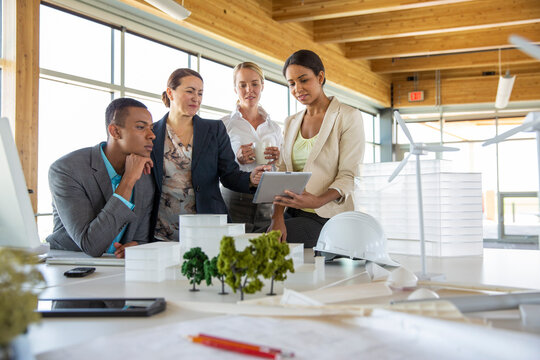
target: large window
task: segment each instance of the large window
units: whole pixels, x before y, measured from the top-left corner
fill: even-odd
[[[375,116],[364,112],[362,112],[362,117],[364,125],[365,138],[366,142],[364,158],[363,163],[373,163],[380,162],[380,120],[379,116]]]
[[[129,88],[137,89],[156,94],[161,94],[166,88],[169,75],[176,69],[189,67],[189,54],[185,52],[130,33],[125,33],[125,86]]]
[[[81,86],[62,83],[54,80],[41,79],[39,85],[40,89],[39,124],[39,132],[38,197],[38,212],[44,214],[50,213],[52,208],[50,192],[48,188],[48,169],[53,162],[68,152],[79,148],[92,146],[106,138],[104,115],[104,110],[111,99],[111,93],[101,90],[97,90]],[[50,217],[40,216],[38,222],[40,226],[44,224],[50,225]]]
[[[113,38],[114,31],[110,27],[63,12],[47,6],[40,6],[40,67],[51,70],[104,82],[111,82],[111,77],[113,73],[113,68],[111,63]]]
[[[445,145],[460,148],[458,152],[444,152],[442,158],[452,161],[451,168],[455,171],[482,173],[483,210],[484,216],[484,239],[491,241],[526,243],[536,242],[540,227],[538,216],[538,202],[535,194],[538,190],[538,176],[536,150],[536,142],[532,133],[518,133],[508,140],[497,145],[481,146],[485,141],[522,123],[524,117],[473,120],[445,121],[444,117],[439,121],[428,121],[408,122],[407,126],[416,142],[440,144],[442,138]],[[397,143],[401,149],[408,152],[408,141],[400,127],[396,126],[397,132]],[[436,157],[433,153],[425,158]]]
[[[290,114],[294,114],[294,112],[289,111],[288,101],[289,93],[285,86],[269,80],[265,80],[264,87],[261,97],[261,105],[269,114],[271,119],[277,122],[278,124],[283,125],[285,120]]]
[[[225,109],[229,112],[233,110],[236,99],[233,86],[233,71],[232,67],[220,64],[216,62],[203,58],[202,57],[200,64],[200,72],[204,80],[204,94],[202,103],[211,107]]]

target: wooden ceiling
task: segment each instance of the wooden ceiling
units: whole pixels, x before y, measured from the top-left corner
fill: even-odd
[[[387,72],[394,72],[386,66],[388,59],[461,53],[469,54],[479,51],[505,49],[514,47],[507,40],[510,34],[520,34],[527,37],[533,41],[540,42],[540,0],[370,0],[358,1],[336,0],[273,0],[273,20],[280,22],[300,22],[313,21],[313,39],[319,43],[342,43],[347,57],[353,59],[385,60],[374,61],[374,65]],[[439,62],[444,68],[453,67],[452,63],[447,58]],[[518,56],[514,61],[533,61],[525,55]],[[467,59],[474,59],[474,55],[466,55]],[[418,67],[410,68],[415,71]]]
[[[303,48],[315,50],[325,62],[328,81],[370,101],[378,108],[435,107],[441,105],[494,104],[500,71],[517,75],[510,102],[533,102],[540,107],[540,62],[517,50],[508,41],[509,34],[517,34],[540,44],[540,0],[257,0],[175,0],[191,11],[190,17],[178,24],[280,64],[294,51]],[[161,17],[168,17],[142,0],[119,0]],[[408,103],[407,93],[413,90],[424,90],[424,102]]]
[[[494,102],[499,72],[499,57],[503,74],[508,69],[512,75],[518,74],[511,100],[540,100],[540,62],[516,49],[507,39],[512,34],[520,35],[540,44],[540,0],[367,0],[359,1],[337,0],[272,0],[272,19],[280,23],[303,23],[312,25],[313,39],[318,44],[339,44],[346,58],[353,60],[368,60],[373,73],[390,75],[393,87],[393,106],[433,105],[475,102]],[[411,104],[407,102],[406,93],[414,88],[427,91],[425,103]],[[440,70],[440,92],[443,97],[436,98],[435,70]]]

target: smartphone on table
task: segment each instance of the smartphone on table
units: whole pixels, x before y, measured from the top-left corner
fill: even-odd
[[[83,277],[91,274],[97,269],[94,267],[77,267],[72,269],[71,269],[64,272],[64,276],[69,277]]]

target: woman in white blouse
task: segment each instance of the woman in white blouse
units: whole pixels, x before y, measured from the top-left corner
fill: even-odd
[[[264,76],[262,70],[257,64],[250,62],[244,62],[236,66],[233,73],[234,89],[238,97],[236,109],[229,115],[222,118],[231,141],[231,145],[241,170],[250,172],[258,165],[256,161],[272,164],[278,161],[280,153],[279,149],[283,141],[281,128],[278,124],[271,120],[268,114],[259,104],[261,93],[264,87]],[[271,212],[271,204],[252,204],[253,195],[235,192],[228,189],[222,188],[222,193],[230,213],[233,223],[246,223],[246,232],[264,231],[270,222]],[[255,147],[264,146],[264,159],[256,159]]]

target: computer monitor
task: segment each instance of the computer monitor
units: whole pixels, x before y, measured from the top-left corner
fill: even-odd
[[[39,253],[46,251],[46,246],[40,242],[37,227],[25,179],[15,143],[11,130],[8,118],[0,118],[0,170],[2,174],[0,177],[0,246],[7,247],[21,248]]]

